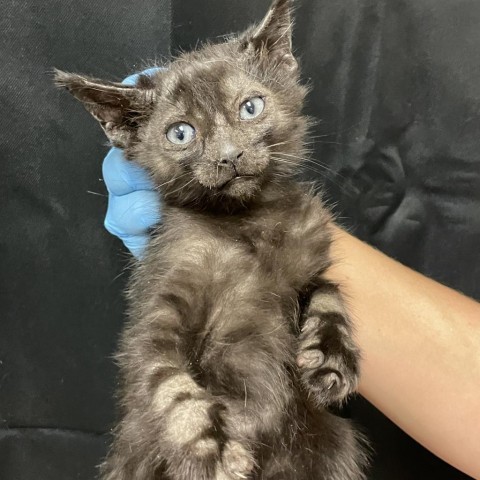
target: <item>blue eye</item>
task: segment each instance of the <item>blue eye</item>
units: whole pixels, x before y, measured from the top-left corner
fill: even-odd
[[[265,100],[261,97],[252,97],[244,102],[240,107],[240,119],[245,120],[251,120],[259,116],[264,110],[265,106]]]
[[[174,144],[181,145],[185,145],[191,142],[195,137],[196,133],[194,127],[187,123],[180,122],[170,126],[167,132],[166,136],[169,141]]]

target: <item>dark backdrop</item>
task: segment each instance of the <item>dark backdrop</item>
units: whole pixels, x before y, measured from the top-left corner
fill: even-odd
[[[105,138],[88,114],[67,96],[53,88],[51,73],[53,67],[117,79],[142,66],[142,59],[170,53],[170,1],[143,0],[141,10],[127,0],[3,0],[0,4],[0,53],[1,57],[0,92],[1,127],[0,131],[1,195],[0,218],[0,299],[0,480],[47,480],[94,479],[96,465],[105,451],[106,435],[114,419],[113,398],[115,370],[111,357],[122,322],[123,303],[121,291],[125,278],[121,274],[125,258],[120,243],[102,229],[106,198],[89,192],[106,194],[101,178],[101,161],[106,151]]]
[[[104,453],[114,415],[113,400],[115,370],[110,357],[122,324],[125,253],[119,242],[104,231],[105,191],[101,178],[101,159],[106,151],[103,135],[85,112],[67,96],[54,91],[48,72],[54,67],[118,79],[142,67],[144,59],[155,59],[195,44],[197,40],[238,30],[264,15],[270,0],[143,0],[140,4],[123,0],[73,1],[5,0],[0,14],[0,53],[3,66],[0,81],[1,128],[0,133],[0,193],[1,314],[0,327],[0,478],[6,480],[46,480],[93,479],[95,466]],[[324,179],[330,197],[344,220],[361,237],[410,266],[480,300],[480,35],[480,3],[476,0],[299,0],[295,44],[302,60],[306,80],[313,85],[308,111],[321,120],[316,129],[315,157],[330,169],[321,176],[308,172],[308,178]],[[386,480],[467,479],[420,447],[363,400],[356,400],[349,405],[350,412],[368,431],[377,452],[370,478]]]

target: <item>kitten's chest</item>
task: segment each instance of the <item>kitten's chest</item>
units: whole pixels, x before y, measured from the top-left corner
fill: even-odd
[[[255,257],[261,268],[270,274],[274,272],[276,277],[296,288],[302,288],[329,265],[329,256],[330,236],[328,226],[330,215],[323,207],[318,199],[307,197],[303,202],[288,210],[267,211],[262,215],[247,219],[239,225],[236,237],[236,242],[241,242],[251,255]]]
[[[253,221],[247,221],[242,224],[236,233],[236,240],[241,242],[247,248],[251,254],[260,258],[268,258],[284,248],[289,239],[289,231],[287,219],[280,217],[274,219],[268,218],[257,218]]]

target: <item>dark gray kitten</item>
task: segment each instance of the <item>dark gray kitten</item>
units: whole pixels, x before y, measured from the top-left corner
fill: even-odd
[[[230,40],[181,55],[170,64],[167,71],[141,77],[133,87],[57,71],[56,80],[82,102],[102,126],[113,145],[123,148],[127,155],[149,171],[164,200],[163,223],[153,235],[145,258],[136,264],[129,291],[130,321],[124,332],[118,356],[123,382],[121,397],[122,418],[115,432],[113,447],[103,467],[104,480],[228,480],[239,479],[292,480],[363,480],[366,461],[361,438],[347,421],[329,413],[324,407],[342,402],[357,387],[359,353],[352,338],[351,327],[338,287],[323,277],[329,265],[330,215],[319,198],[293,178],[300,165],[308,123],[301,111],[307,89],[299,83],[298,65],[292,54],[290,1],[276,0],[261,24]]]

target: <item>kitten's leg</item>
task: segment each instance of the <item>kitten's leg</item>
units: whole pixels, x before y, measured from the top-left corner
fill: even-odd
[[[254,465],[251,454],[243,445],[230,439],[224,430],[226,407],[223,402],[210,394],[195,381],[190,370],[185,338],[188,334],[181,314],[172,307],[172,297],[166,297],[163,307],[158,307],[153,318],[147,318],[131,327],[125,332],[119,361],[122,368],[126,388],[122,400],[126,413],[118,429],[112,450],[105,464],[103,478],[107,480],[152,480],[157,477],[159,471],[164,471],[168,480],[233,480],[247,477]]]
[[[325,405],[342,402],[346,397],[356,389],[358,383],[359,369],[359,351],[354,342],[351,324],[337,285],[324,281],[312,295],[310,304],[306,312],[299,339],[299,346],[297,358],[297,363],[301,370],[301,377],[304,384],[319,404]]]
[[[319,409],[312,405],[307,405],[307,412],[300,406],[298,416],[291,421],[292,428],[285,436],[282,442],[270,451],[267,451],[262,472],[262,480],[366,480],[365,470],[368,465],[370,450],[366,439],[353,426],[349,420],[334,415],[323,409]]]
[[[282,437],[294,399],[293,383],[291,374],[294,358],[294,346],[295,338],[292,334],[290,322],[282,317],[281,311],[275,298],[271,302],[272,294],[259,294],[258,283],[249,281],[248,285],[237,282],[240,292],[244,295],[247,288],[256,289],[248,298],[248,305],[241,302],[220,312],[221,317],[230,319],[229,323],[212,330],[210,344],[203,357],[202,364],[211,391],[222,397],[228,408],[228,415],[225,416],[226,430],[232,438],[239,439],[253,450],[257,459],[262,445],[273,445],[274,439]],[[242,461],[232,449],[230,458],[233,464]],[[256,465],[261,468],[261,462]]]

